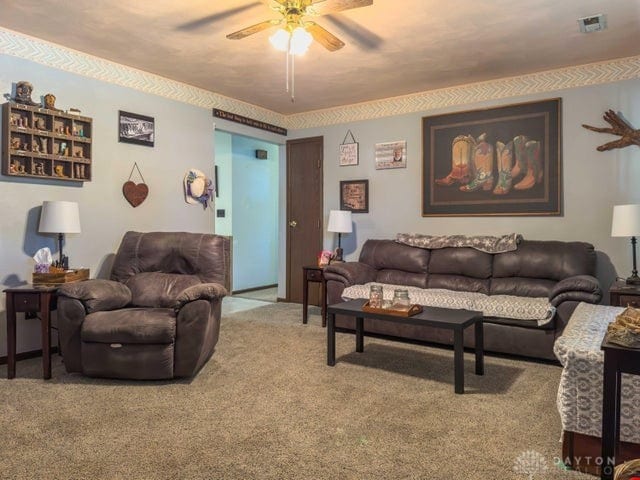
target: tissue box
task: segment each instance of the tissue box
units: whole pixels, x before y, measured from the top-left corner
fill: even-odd
[[[73,269],[58,273],[33,273],[32,282],[35,285],[41,284],[56,285],[80,281],[89,279],[89,274],[90,272],[88,268],[82,268],[80,269]]]

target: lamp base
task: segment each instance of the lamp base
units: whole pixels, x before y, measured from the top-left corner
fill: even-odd
[[[625,280],[626,285],[627,284],[636,285],[640,284],[640,276],[637,275],[637,274],[633,274]]]
[[[337,262],[343,262],[343,249],[339,247],[337,249],[336,247],[335,255],[332,261]]]

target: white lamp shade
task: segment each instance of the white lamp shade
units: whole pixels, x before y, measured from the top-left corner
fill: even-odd
[[[341,233],[352,233],[352,228],[351,211],[331,210],[330,212],[327,230],[330,232]]]
[[[76,202],[62,201],[43,201],[39,227],[39,233],[81,233],[78,204]]]
[[[640,205],[633,204],[631,205],[618,205],[614,206],[611,237],[625,237],[640,236]]]

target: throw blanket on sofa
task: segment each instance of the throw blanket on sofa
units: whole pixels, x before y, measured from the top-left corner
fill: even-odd
[[[399,233],[396,237],[396,242],[419,248],[432,249],[438,249],[450,247],[468,247],[491,254],[508,252],[516,250],[518,243],[522,240],[522,236],[515,233],[498,237],[492,236],[466,236],[460,235],[434,236],[418,234],[403,234]]]
[[[503,295],[486,295],[481,293],[457,291],[442,289],[423,289],[415,287],[375,283],[370,283],[355,285],[345,288],[342,294],[344,300],[361,298],[368,299],[371,285],[381,285],[383,289],[383,296],[385,300],[392,300],[394,288],[408,289],[411,302],[421,305],[455,309],[464,309],[476,311],[482,311],[484,316],[536,321],[539,327],[550,322],[555,313],[555,308],[549,302],[548,298],[538,298]]]
[[[581,303],[576,308],[562,334],[554,343],[554,353],[563,366],[557,397],[557,405],[564,430],[597,437],[601,437],[603,371],[604,353],[599,349],[609,324],[614,321],[616,316],[624,310],[622,307],[615,307]],[[620,437],[622,441],[640,443],[640,376],[622,374],[621,419]]]

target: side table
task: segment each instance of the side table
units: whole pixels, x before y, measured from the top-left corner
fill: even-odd
[[[628,284],[623,280],[619,280],[612,284],[609,290],[610,296],[610,305],[615,306],[628,307],[628,306],[636,308],[640,307],[640,285]]]
[[[607,342],[606,336],[601,346],[604,353],[604,367],[602,429],[602,461],[601,480],[610,480],[614,478],[614,469],[618,452],[620,433],[621,373],[640,375],[640,350],[632,349]]]
[[[56,309],[57,299],[56,293],[58,286],[37,286],[30,285],[26,286],[5,289],[6,299],[7,343],[7,362],[8,370],[7,379],[15,378],[16,362],[16,312],[33,313],[39,313],[41,322],[41,329],[43,364],[43,379],[51,379],[51,336],[50,313]]]
[[[324,279],[323,272],[324,267],[315,265],[311,265],[309,266],[303,266],[303,324],[307,324],[308,318],[308,290],[310,282],[321,283],[321,307],[322,327],[326,327],[326,283]]]

